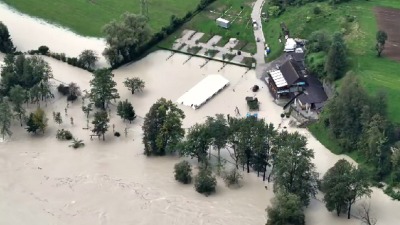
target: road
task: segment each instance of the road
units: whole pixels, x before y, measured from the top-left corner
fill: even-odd
[[[257,52],[256,53],[253,57],[255,58],[256,62],[256,74],[258,78],[262,78],[262,76],[267,66],[265,59],[264,53],[265,49],[265,38],[263,32],[262,25],[262,21],[261,17],[263,4],[265,3],[265,0],[256,0],[253,7],[252,13],[251,15],[252,19],[256,21],[258,25],[258,29],[254,29],[254,34],[257,48]],[[259,38],[260,42],[256,42],[257,38]]]

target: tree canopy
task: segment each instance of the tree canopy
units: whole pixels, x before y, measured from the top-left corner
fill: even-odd
[[[342,211],[346,210],[348,214],[348,218],[350,219],[351,207],[355,202],[358,199],[365,195],[370,196],[371,190],[369,187],[369,180],[364,171],[364,170],[357,168],[349,163],[346,159],[341,159],[331,168],[327,172],[324,176],[321,185],[322,189],[325,194],[324,199],[327,209],[330,211],[336,210],[338,217]]]
[[[380,57],[385,47],[386,40],[388,39],[387,33],[385,31],[379,30],[378,32],[377,30],[376,39],[377,43],[376,44],[376,48],[378,57]]]
[[[99,136],[102,135],[103,139],[104,142],[105,138],[105,134],[107,131],[109,127],[108,122],[109,124],[109,119],[108,115],[106,111],[99,111],[94,114],[94,119],[92,122],[92,123],[94,126],[92,130],[92,132]]]
[[[46,129],[48,120],[45,113],[41,108],[37,108],[37,110],[32,113],[30,113],[27,123],[27,128],[26,128],[29,133],[31,132],[36,133],[38,129],[44,133],[45,129]]]
[[[328,53],[326,62],[325,66],[325,70],[327,74],[329,79],[333,81],[338,79],[342,77],[345,73],[347,68],[348,63],[347,62],[347,53],[346,46],[343,39],[342,34],[338,33],[334,33],[332,43],[331,45]]]
[[[266,225],[305,225],[305,216],[303,211],[303,207],[301,199],[297,195],[290,193],[282,192],[278,192],[275,197],[272,201],[272,206],[267,208],[268,218]]]
[[[148,20],[145,16],[141,15],[137,15],[129,13],[126,13],[121,16],[120,21],[113,20],[108,24],[104,26],[103,30],[107,44],[107,48],[104,50],[103,54],[112,66],[114,66],[128,61],[132,59],[136,56],[137,52],[141,46],[145,44],[149,40],[151,36],[151,32],[150,28],[148,24]]]
[[[13,53],[16,49],[14,46],[9,33],[8,29],[6,25],[0,21],[0,52],[7,53]]]
[[[117,113],[124,121],[127,120],[131,123],[136,117],[136,116],[135,112],[131,103],[126,99],[125,101],[120,101],[117,106]]]
[[[139,78],[137,77],[133,77],[135,78],[125,78],[127,79],[123,82],[126,88],[127,86],[128,90],[130,90],[133,95],[136,92],[142,92],[144,88],[145,84],[145,82]]]
[[[171,100],[167,100],[164,98],[160,98],[157,102],[153,104],[148,113],[146,114],[142,128],[143,132],[143,142],[145,149],[145,154],[149,156],[150,155],[164,155],[168,152],[174,152],[176,146],[180,141],[183,137],[185,132],[182,126],[182,121],[185,117],[184,112],[180,109]]]
[[[88,69],[92,69],[97,61],[98,59],[98,57],[96,53],[92,50],[84,50],[79,56],[79,61],[84,67],[84,68]]]
[[[4,140],[5,136],[11,136],[12,134],[11,130],[10,130],[12,118],[13,118],[12,112],[8,101],[4,99],[3,98],[0,102],[0,134]]]
[[[112,73],[109,69],[99,69],[93,72],[93,78],[90,82],[91,87],[90,96],[91,100],[94,102],[95,106],[105,109],[108,103],[113,99],[119,98],[119,95],[116,88],[116,82],[111,78],[114,76]]]

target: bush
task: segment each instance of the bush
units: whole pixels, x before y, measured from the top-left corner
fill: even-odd
[[[72,140],[73,138],[73,136],[71,132],[67,130],[61,129],[62,130],[57,130],[56,138],[60,140]]]
[[[223,179],[226,185],[229,187],[233,185],[240,186],[240,182],[243,178],[239,171],[235,168],[229,171],[224,173],[223,175]]]
[[[199,171],[197,175],[194,180],[194,183],[196,191],[207,196],[214,192],[215,192],[215,188],[217,183],[216,179],[212,174],[211,170],[210,170],[206,168],[202,167]]]
[[[317,15],[321,13],[322,11],[320,7],[318,6],[316,6],[315,8],[314,6],[313,13]]]
[[[67,101],[75,101],[78,97],[74,95],[68,95],[67,97]]]
[[[69,87],[62,84],[60,84],[57,88],[58,92],[64,95],[64,96],[69,94]]]
[[[192,171],[191,166],[187,161],[183,161],[178,163],[174,165],[175,180],[176,180],[184,184],[188,184],[191,183],[192,179]]]
[[[49,48],[46,46],[41,46],[38,48],[38,52],[43,55],[47,55],[49,52]]]

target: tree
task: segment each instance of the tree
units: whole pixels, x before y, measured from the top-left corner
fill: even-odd
[[[104,26],[103,31],[105,33],[105,37],[108,47],[104,50],[103,54],[112,66],[114,66],[130,60],[134,58],[142,46],[147,43],[150,38],[151,34],[150,28],[148,24],[148,20],[145,16],[126,13],[121,16],[121,21],[117,21],[113,20],[108,24]]]
[[[185,160],[175,164],[174,169],[174,174],[175,180],[176,180],[184,184],[189,184],[192,180],[192,175],[191,177],[192,172],[191,165]]]
[[[128,100],[124,100],[126,101],[121,101],[118,103],[117,110],[117,115],[119,115],[124,121],[127,120],[131,123],[136,117],[136,115],[132,105]]]
[[[325,203],[328,210],[331,211],[336,210],[338,217],[343,210],[346,209],[348,214],[348,219],[350,219],[351,207],[358,199],[365,195],[370,196],[371,190],[369,184],[368,178],[363,170],[352,165],[344,159],[340,159],[332,168],[330,168],[324,176],[321,185],[322,189],[325,193],[324,198]]]
[[[221,164],[220,150],[226,146],[227,144],[229,133],[229,127],[224,115],[222,114],[218,114],[214,117],[208,117],[206,123],[206,127],[207,125],[210,135],[211,139],[211,143],[214,148],[217,149],[218,155],[218,165],[220,168]]]
[[[363,224],[368,225],[376,225],[377,223],[377,219],[371,215],[370,203],[362,203],[359,209],[358,215]]]
[[[208,168],[203,166],[201,166],[197,175],[194,180],[194,183],[196,191],[207,196],[214,192],[215,192],[215,188],[217,183],[216,178],[212,175],[212,171]]]
[[[392,176],[392,180],[395,182],[399,182],[400,180],[400,142],[398,141],[391,147],[392,153],[391,157],[392,169],[393,173]]]
[[[25,115],[26,111],[22,106],[25,101],[27,97],[27,92],[19,85],[15,85],[17,86],[13,86],[10,91],[10,95],[9,99],[10,99],[13,106],[13,109],[20,122],[20,123],[22,127],[22,121]]]
[[[272,206],[267,208],[268,218],[266,225],[305,225],[305,216],[303,210],[303,206],[300,197],[292,193],[278,192],[275,197],[272,201]]]
[[[30,114],[28,119],[27,124],[28,127],[26,128],[29,133],[31,132],[36,133],[37,130],[39,130],[43,132],[44,134],[45,128],[46,130],[48,120],[45,113],[42,109],[38,108],[37,109],[35,112],[31,113]]]
[[[190,128],[186,137],[186,139],[183,143],[180,152],[182,155],[187,156],[196,157],[198,161],[199,162],[203,162],[208,159],[207,158],[207,154],[209,147],[211,143],[211,136],[208,127],[204,124],[196,124]]]
[[[68,92],[67,101],[72,101],[72,102],[74,101],[82,94],[79,86],[75,83],[71,82],[68,86]]]
[[[333,81],[338,79],[340,78],[345,74],[348,63],[347,62],[347,53],[346,46],[343,39],[342,35],[339,33],[334,33],[332,43],[328,53],[326,62],[325,66],[325,70],[327,73],[329,79]]]
[[[182,127],[182,121],[185,117],[184,112],[180,109],[172,101],[161,98],[154,104],[152,106],[147,114],[146,114],[142,128],[143,132],[143,142],[145,149],[145,153],[147,156],[152,155],[165,155],[167,151],[172,152],[176,146],[184,136],[184,130]]]
[[[12,118],[13,118],[12,112],[10,107],[9,102],[4,99],[0,102],[0,135],[1,133],[3,140],[7,134],[7,136],[9,136],[13,135],[12,134],[11,130],[10,130]]]
[[[94,109],[92,108],[93,104],[94,103],[90,103],[86,106],[82,106],[82,110],[85,114],[88,119],[90,112]]]
[[[127,86],[128,90],[130,90],[133,95],[136,91],[142,92],[145,85],[145,82],[139,78],[137,77],[133,77],[135,78],[125,78],[127,79],[123,82],[126,88]]]
[[[223,174],[223,179],[226,185],[229,187],[233,185],[239,186],[240,185],[240,181],[244,178],[243,177],[239,171],[238,169],[234,168],[228,171]]]
[[[97,54],[92,50],[85,50],[79,55],[79,59],[78,60],[82,66],[83,65],[86,69],[92,69],[92,68],[95,64],[97,62],[98,58]]]
[[[63,121],[62,120],[61,113],[59,112],[55,113],[57,112],[53,112],[53,118],[56,123],[60,125]]]
[[[5,24],[3,24],[0,20],[0,52],[7,53],[13,53],[16,49],[13,44],[12,39],[11,41],[10,35],[8,29]]]
[[[308,53],[314,53],[324,51],[324,52],[328,52],[330,48],[332,40],[331,39],[330,35],[325,31],[318,30],[311,33],[308,39],[307,47]]]
[[[103,142],[105,139],[105,133],[107,132],[108,128],[109,119],[108,115],[106,111],[99,111],[94,114],[94,119],[92,122],[92,123],[94,126],[92,130],[92,132],[99,136],[102,135],[103,137]]]
[[[91,89],[90,96],[91,100],[95,103],[95,106],[100,107],[104,110],[109,101],[113,99],[119,98],[119,95],[116,88],[116,82],[111,78],[114,76],[109,69],[99,69],[95,71],[94,72],[93,74],[94,78],[90,81]]]
[[[294,194],[298,196],[304,205],[308,205],[310,200],[310,196],[315,196],[317,189],[317,181],[318,175],[315,171],[315,166],[310,160],[315,157],[313,150],[306,148],[306,138],[298,133],[287,134],[286,139],[281,148],[278,149],[274,163],[274,178],[275,176],[274,190],[282,191]]]
[[[376,48],[378,57],[380,57],[385,47],[385,43],[388,38],[387,33],[385,31],[379,30],[378,32],[377,30],[376,39],[377,43],[376,44]]]

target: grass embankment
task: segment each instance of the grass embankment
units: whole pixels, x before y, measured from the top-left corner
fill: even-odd
[[[198,41],[205,43],[215,35],[219,35],[223,37],[217,44],[219,46],[223,46],[228,42],[230,38],[235,38],[239,40],[239,44],[234,49],[238,49],[242,48],[243,51],[254,53],[256,52],[256,47],[251,17],[252,6],[253,0],[218,0],[208,6],[208,7],[198,14],[190,21],[183,25],[183,27],[168,37],[161,45],[164,47],[171,47],[174,40],[180,37],[184,29],[189,29],[204,33],[206,34]],[[228,30],[217,26],[215,20],[220,17],[221,17],[230,21],[233,21],[231,26]]]
[[[139,0],[55,0],[1,0],[21,12],[22,12],[66,27],[79,34],[86,36],[101,37],[102,35],[101,28],[114,19],[118,19],[122,13],[129,12],[139,14],[141,5]],[[159,31],[162,27],[169,24],[171,16],[183,17],[189,11],[194,11],[200,0],[149,0],[148,7],[151,29],[155,32]]]
[[[391,7],[400,9],[400,1],[394,0],[373,0],[369,1],[359,0],[353,0],[352,2],[340,4],[334,8],[326,3],[314,3],[299,7],[290,7],[278,18],[271,18],[269,22],[264,24],[264,32],[268,43],[272,51],[269,60],[276,58],[282,53],[283,45],[278,42],[279,33],[281,32],[280,23],[284,22],[288,27],[292,37],[307,38],[313,31],[320,30],[325,30],[331,33],[338,31],[345,31],[345,38],[349,51],[351,64],[349,69],[358,75],[367,90],[372,94],[380,90],[384,90],[387,94],[388,100],[388,114],[390,120],[400,124],[400,104],[398,104],[400,97],[400,84],[399,73],[400,63],[386,58],[380,58],[376,57],[375,44],[376,41],[375,36],[378,29],[374,11],[374,7],[379,6]],[[319,15],[314,14],[313,9],[318,6],[323,10]],[[355,16],[354,22],[347,22],[346,16]],[[264,5],[264,12],[268,8]]]

